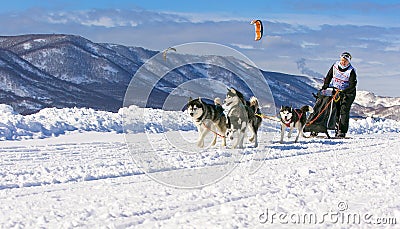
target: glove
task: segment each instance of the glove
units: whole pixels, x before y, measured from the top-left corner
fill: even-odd
[[[338,101],[343,100],[345,94],[344,94],[342,90],[338,90],[337,92],[338,92],[336,97],[335,98],[334,102],[335,101],[336,102],[340,102]]]

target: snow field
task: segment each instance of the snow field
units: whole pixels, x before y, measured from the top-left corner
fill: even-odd
[[[132,160],[121,134],[111,133],[77,133],[54,138],[36,140],[8,141],[1,150],[2,174],[0,197],[0,224],[4,227],[63,227],[67,228],[80,227],[151,228],[155,227],[172,228],[233,228],[237,227],[260,228],[281,226],[278,221],[261,223],[259,216],[267,211],[271,212],[299,214],[303,212],[319,214],[336,209],[339,202],[345,202],[349,207],[348,213],[369,213],[375,216],[397,216],[400,212],[398,192],[400,179],[396,174],[400,166],[400,157],[396,152],[400,145],[398,133],[355,135],[353,139],[336,140],[322,139],[303,139],[298,143],[279,144],[276,141],[269,145],[266,138],[260,138],[260,148],[243,150],[245,155],[235,168],[220,181],[204,187],[195,189],[182,189],[172,188],[154,180],[142,172]],[[269,152],[264,154],[263,163],[255,172],[251,170],[252,162],[251,153],[259,153]],[[174,176],[187,169],[178,165],[157,172],[165,177]],[[316,228],[346,226],[346,224],[311,224]],[[187,163],[194,163],[198,158],[187,157]],[[137,139],[143,139],[143,134],[137,134]],[[224,166],[219,163],[205,166]],[[356,226],[364,227],[370,225],[364,223]],[[137,148],[138,153],[144,149]],[[294,228],[299,225],[288,225]],[[209,153],[216,149],[208,149]]]
[[[7,228],[166,228],[295,228],[301,226],[316,228],[371,228],[376,226],[394,228],[400,223],[400,178],[397,174],[400,168],[399,141],[399,124],[391,120],[368,119],[351,120],[350,139],[300,138],[299,143],[293,143],[295,136],[290,139],[285,138],[285,144],[278,143],[279,134],[276,123],[263,122],[260,134],[258,148],[252,148],[248,141],[244,150],[221,149],[219,138],[216,147],[198,149],[195,145],[197,133],[183,112],[165,112],[149,109],[138,113],[145,113],[146,117],[131,118],[131,125],[146,126],[124,135],[121,122],[117,119],[122,113],[116,114],[85,109],[49,109],[30,116],[19,116],[6,106],[2,106],[0,129],[3,139],[0,144],[0,227]],[[368,215],[372,217],[357,223],[333,222],[323,218],[324,213],[339,212],[343,214]],[[272,218],[272,213],[299,216],[303,214],[315,214],[319,223],[302,222],[285,222],[276,217]],[[378,224],[378,217],[397,220],[396,225]],[[347,206],[346,210],[340,211],[341,206]],[[139,109],[132,107],[125,109]]]

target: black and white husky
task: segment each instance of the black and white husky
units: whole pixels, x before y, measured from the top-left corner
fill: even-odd
[[[286,128],[290,128],[288,135],[288,138],[290,138],[293,130],[295,127],[298,131],[298,133],[296,137],[295,142],[297,142],[299,138],[300,135],[304,137],[303,130],[307,120],[306,113],[307,112],[313,113],[313,108],[310,106],[304,106],[299,109],[293,109],[292,107],[286,106],[282,106],[280,110],[281,130],[281,136],[280,143],[283,143],[284,133]]]
[[[216,144],[217,137],[217,133],[222,139],[222,146],[226,146],[226,140],[225,136],[227,128],[227,120],[223,110],[222,106],[215,104],[216,105],[204,103],[201,98],[194,99],[190,98],[186,106],[188,114],[192,117],[192,119],[198,130],[199,136],[196,144],[200,147],[204,147],[204,138],[210,131],[214,132],[214,136],[213,140],[211,144],[212,146]]]
[[[252,97],[249,101],[245,101],[242,93],[233,88],[229,88],[223,105],[225,110],[227,110],[228,124],[228,128],[227,135],[231,140],[235,139],[232,148],[243,148],[244,140],[246,134],[245,132],[248,126],[252,134],[252,136],[249,140],[254,143],[254,147],[258,146],[257,132],[262,122],[262,118],[256,115],[259,111],[258,101],[256,97]]]

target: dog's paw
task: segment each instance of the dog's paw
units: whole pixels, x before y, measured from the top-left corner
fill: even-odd
[[[221,146],[223,147],[226,147],[226,141],[224,137],[224,141],[223,139]]]

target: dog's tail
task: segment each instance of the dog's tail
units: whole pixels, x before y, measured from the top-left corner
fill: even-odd
[[[313,113],[314,111],[312,107],[308,105],[301,107],[300,111],[301,110],[303,113],[310,112],[308,113]]]
[[[217,96],[214,100],[214,104],[217,105],[218,105],[222,106],[221,99],[218,97]]]
[[[259,104],[258,99],[254,96],[253,95],[250,99],[249,104],[250,102],[250,106],[254,111],[255,112],[257,113],[259,108]]]

